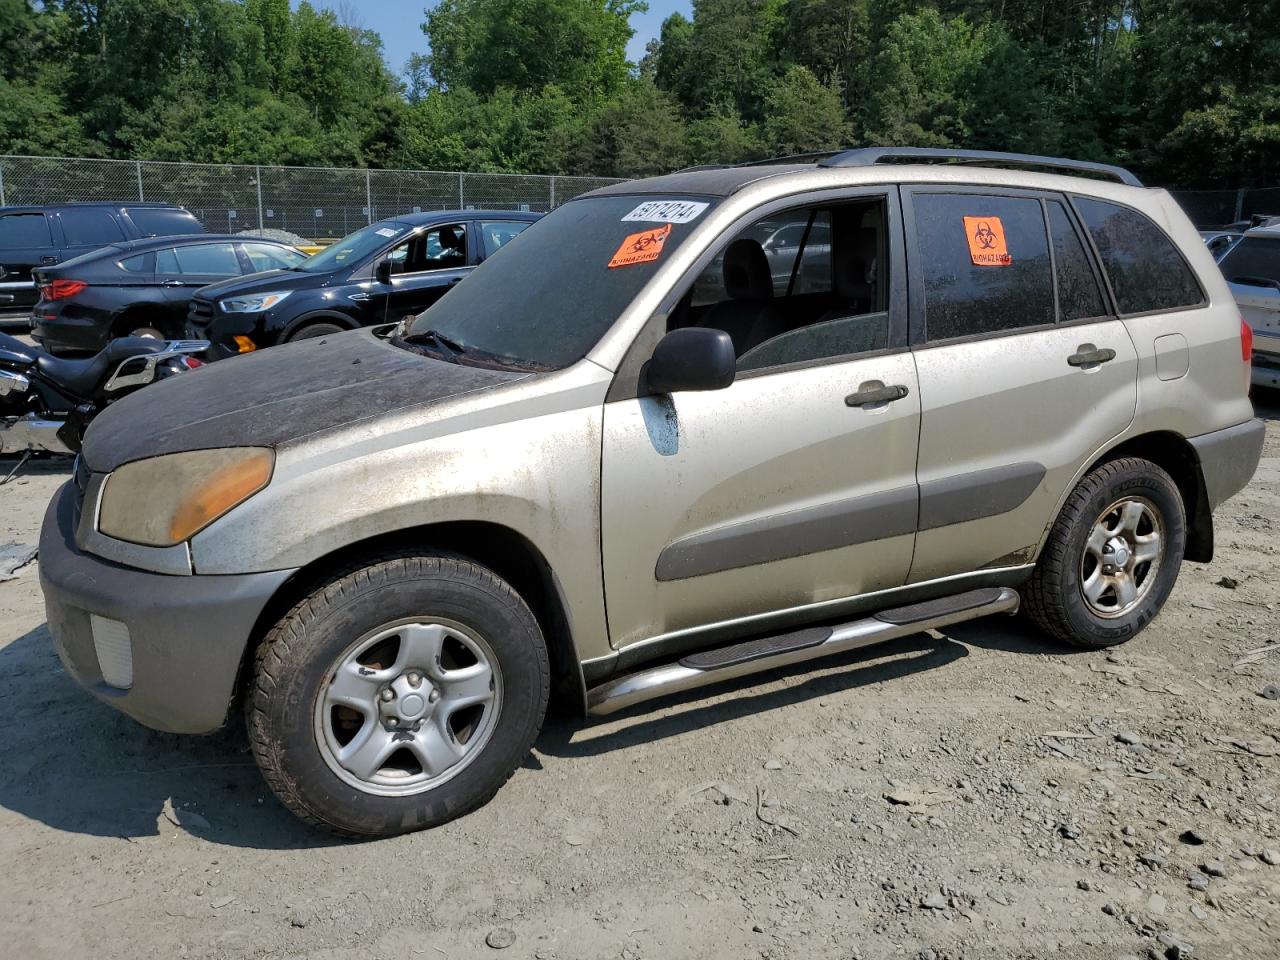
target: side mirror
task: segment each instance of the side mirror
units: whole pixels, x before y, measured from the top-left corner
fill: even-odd
[[[389,259],[383,259],[376,265],[374,276],[376,282],[386,285],[391,284],[392,278],[392,261]]]
[[[700,327],[690,327],[671,331],[659,342],[646,368],[646,385],[651,393],[666,394],[684,391],[699,391],[723,389],[733,384],[736,373],[736,356],[731,337],[722,330]]]

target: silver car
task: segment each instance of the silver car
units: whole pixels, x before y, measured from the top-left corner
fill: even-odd
[[[254,756],[278,798],[305,821],[353,836],[380,836],[436,825],[488,801],[528,754],[553,696],[599,716],[736,677],[1021,607],[1035,627],[1065,643],[1097,649],[1129,640],[1160,612],[1184,561],[1213,558],[1213,510],[1249,481],[1264,437],[1248,399],[1247,329],[1212,257],[1172,198],[1116,167],[1004,154],[885,149],[848,151],[813,162],[706,169],[608,187],[567,203],[525,231],[414,322],[324,337],[231,360],[115,404],[90,429],[76,474],[49,506],[39,551],[50,629],[66,669],[96,697],[150,726],[180,733],[209,733],[242,708]],[[794,253],[807,281],[779,291],[760,225],[826,223],[822,244]],[[723,293],[700,302],[710,268]]]
[[[1259,387],[1280,388],[1280,226],[1266,226],[1249,230],[1220,261],[1222,271],[1252,333],[1252,383]]]

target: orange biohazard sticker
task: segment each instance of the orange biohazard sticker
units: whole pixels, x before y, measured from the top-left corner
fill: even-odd
[[[1006,266],[1012,264],[1012,259],[1008,251],[1002,223],[998,217],[973,217],[965,216],[963,221],[973,264],[979,266]]]
[[[609,269],[656,261],[661,254],[672,227],[669,223],[662,227],[637,232],[626,237],[608,264]]]

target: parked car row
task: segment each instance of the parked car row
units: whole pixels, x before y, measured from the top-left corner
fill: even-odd
[[[1244,318],[1252,331],[1252,383],[1256,386],[1280,389],[1280,223],[1249,229],[1218,262]]]

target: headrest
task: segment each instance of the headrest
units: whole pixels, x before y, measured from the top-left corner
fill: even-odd
[[[759,241],[748,238],[741,238],[730,244],[724,256],[723,265],[724,286],[731,299],[752,300],[767,300],[773,297],[773,283],[769,261]]]

